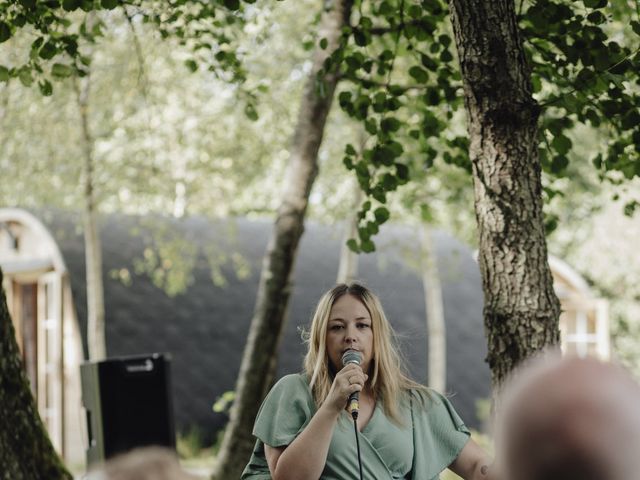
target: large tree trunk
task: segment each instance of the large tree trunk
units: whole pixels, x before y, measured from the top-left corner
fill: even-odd
[[[0,290],[0,467],[0,475],[1,479],[22,480],[55,480],[72,478],[54,449],[39,415],[21,360],[20,352],[15,337],[15,331],[8,310],[4,290]],[[0,287],[2,284],[2,273],[0,269]]]
[[[328,44],[327,49],[316,48],[311,71],[304,90],[294,136],[284,193],[263,265],[254,312],[236,386],[236,398],[230,414],[230,420],[225,432],[213,477],[219,480],[238,479],[250,456],[254,441],[251,432],[258,409],[273,381],[277,355],[291,288],[291,279],[299,240],[303,232],[305,215],[310,191],[318,171],[317,156],[338,78],[337,72],[324,75],[323,89],[318,89],[318,74],[325,60],[335,49],[338,44],[342,28],[348,24],[353,0],[326,1],[319,38],[327,38]]]
[[[549,345],[556,345],[559,340],[558,322],[560,306],[554,291],[552,277],[548,262],[543,223],[541,185],[541,170],[538,154],[538,131],[539,107],[532,97],[530,75],[519,34],[513,0],[450,0],[450,9],[462,74],[470,140],[470,156],[473,167],[476,215],[479,229],[479,260],[485,298],[484,319],[488,342],[488,357],[494,387],[498,387],[512,369],[527,357]]]
[[[437,262],[437,257],[429,226],[423,225],[421,231],[421,258],[423,286],[425,296],[426,312],[426,321],[428,337],[428,386],[444,394],[446,387],[446,361],[447,357],[446,346],[446,329],[441,285]]]
[[[84,162],[84,226],[86,277],[87,307],[87,339],[89,359],[95,361],[103,360],[106,356],[105,323],[104,291],[102,273],[102,264],[101,245],[99,233],[93,174],[94,161],[93,156],[93,138],[90,131],[88,115],[88,103],[90,88],[90,76],[77,80],[75,83],[82,130]]]

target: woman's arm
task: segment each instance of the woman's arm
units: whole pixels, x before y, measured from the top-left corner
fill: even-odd
[[[304,430],[287,447],[272,447],[265,444],[265,455],[273,480],[317,480],[321,475],[324,468],[334,428],[340,413],[344,410],[349,395],[356,391],[361,391],[367,377],[359,366],[354,364],[349,364],[336,375],[328,396]]]
[[[272,447],[265,444],[265,454],[273,480],[296,479],[318,479],[323,471],[326,460],[334,426],[340,412],[333,411],[323,404],[313,417],[307,426],[293,442],[288,447]]]
[[[496,480],[490,471],[491,460],[486,453],[475,441],[470,438],[451,465],[448,468],[461,477],[466,480]]]

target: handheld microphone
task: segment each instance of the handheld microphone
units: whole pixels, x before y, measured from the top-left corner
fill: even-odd
[[[362,354],[355,350],[350,349],[345,351],[342,357],[342,361],[343,367],[347,365],[352,363],[358,365],[360,365],[362,361]],[[351,394],[348,399],[347,405],[348,405],[347,409],[351,415],[354,420],[357,419],[359,410],[359,392],[356,391]]]

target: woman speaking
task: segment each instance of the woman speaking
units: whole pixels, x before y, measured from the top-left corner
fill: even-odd
[[[404,372],[393,338],[393,332],[377,297],[364,286],[354,283],[338,285],[322,296],[313,317],[303,373],[287,375],[275,384],[260,408],[253,432],[257,440],[252,456],[242,475],[242,479],[261,480],[352,480],[396,480],[401,479],[424,480],[437,479],[441,471],[448,467],[466,480],[489,480],[488,467],[490,461],[483,450],[471,439],[468,430],[447,399],[438,393],[409,379]]]

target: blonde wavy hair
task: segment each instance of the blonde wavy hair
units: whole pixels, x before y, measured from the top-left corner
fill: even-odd
[[[308,350],[304,360],[304,370],[309,379],[309,383],[317,406],[321,405],[328,395],[333,381],[334,374],[331,370],[326,349],[326,341],[328,325],[331,309],[337,300],[345,295],[350,295],[360,300],[367,309],[371,317],[373,338],[373,359],[368,381],[375,400],[381,399],[385,413],[391,419],[398,424],[402,423],[399,411],[399,403],[412,388],[428,395],[426,387],[411,380],[405,373],[404,366],[395,343],[394,332],[385,315],[381,304],[377,296],[364,286],[357,283],[337,285],[321,297],[312,319],[311,328],[307,338]]]

